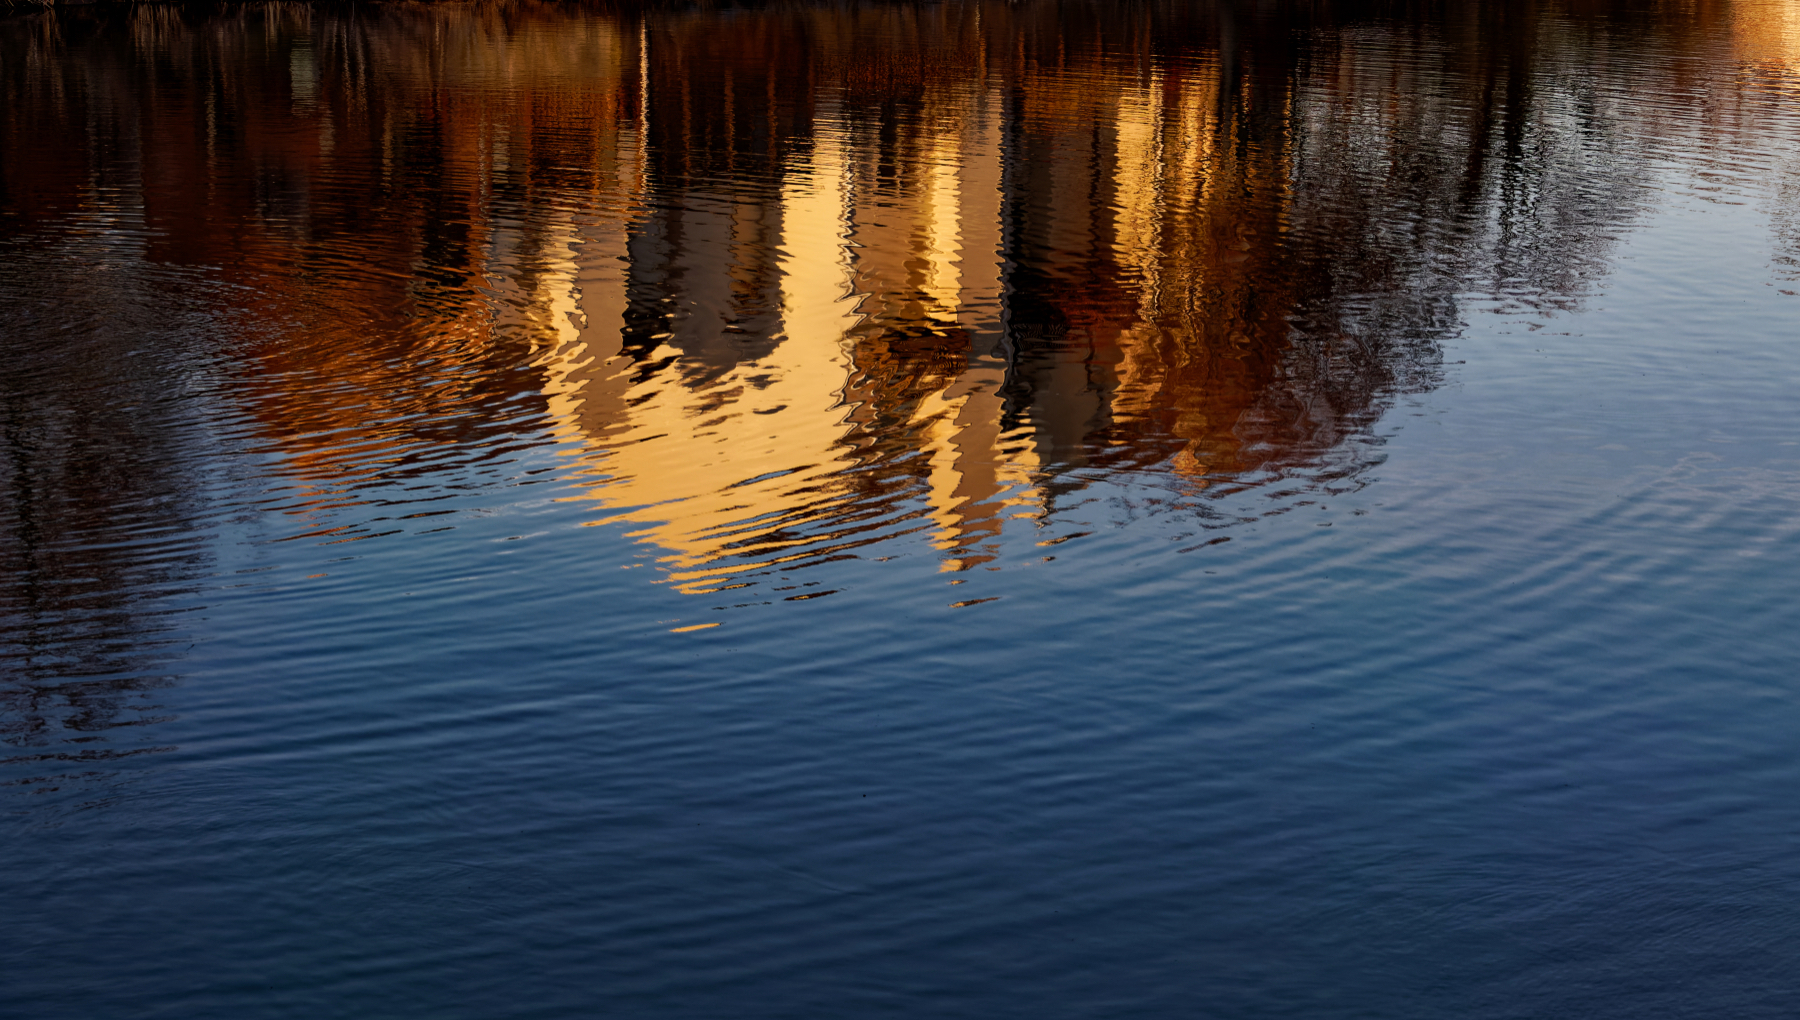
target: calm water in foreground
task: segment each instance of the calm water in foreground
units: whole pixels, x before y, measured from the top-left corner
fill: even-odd
[[[1230,5],[976,0],[938,4],[83,6],[0,17],[0,1014],[25,1018],[969,1017],[1790,1018],[1800,1013],[1800,5],[1785,2]]]

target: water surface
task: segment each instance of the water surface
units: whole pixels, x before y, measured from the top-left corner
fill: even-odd
[[[20,1016],[1791,1017],[1800,1006],[1800,653],[1800,8],[1790,3],[1022,3],[79,5],[0,18],[0,555],[0,1000]]]

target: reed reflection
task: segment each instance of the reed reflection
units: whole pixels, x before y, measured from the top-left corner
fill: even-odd
[[[1614,42],[1717,57],[1791,82],[1792,35],[1774,7],[1702,5],[1643,19],[1611,5],[1499,5],[1398,21],[1384,5],[1234,7],[1176,4],[956,4],[921,7],[570,8],[527,3],[331,10],[277,2],[200,14],[158,6],[29,15],[10,36],[4,133],[12,153],[29,137],[38,158],[4,160],[5,206],[22,244],[47,244],[103,192],[126,191],[143,212],[142,264],[203,269],[194,298],[221,328],[222,436],[278,458],[284,486],[261,499],[288,537],[347,542],[376,535],[447,488],[478,487],[524,443],[560,441],[577,498],[664,551],[675,584],[697,593],[750,584],[764,573],[854,555],[901,533],[928,533],[949,571],[998,564],[1008,529],[1034,529],[1095,480],[1151,486],[1192,509],[1218,491],[1285,478],[1312,492],[1353,484],[1380,453],[1371,428],[1398,394],[1432,386],[1470,293],[1526,313],[1578,302],[1637,210],[1658,139],[1717,128],[1716,114],[1639,102],[1641,85],[1583,71]],[[1742,92],[1741,116],[1762,117],[1764,99]]]

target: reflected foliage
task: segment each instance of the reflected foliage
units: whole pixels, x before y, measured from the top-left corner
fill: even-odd
[[[10,15],[0,36],[0,260],[4,414],[5,740],[40,749],[130,719],[159,676],[157,599],[202,573],[205,515],[281,511],[277,537],[345,542],[447,489],[481,487],[524,444],[568,446],[567,498],[594,503],[594,522],[632,521],[686,591],[741,590],[776,571],[854,555],[898,534],[929,533],[949,571],[995,562],[1011,520],[1031,528],[1098,481],[1147,487],[1211,524],[1210,495],[1284,479],[1310,492],[1360,484],[1379,457],[1378,421],[1399,395],[1439,384],[1443,344],[1476,307],[1549,312],[1581,302],[1645,200],[1648,168],[1667,149],[1772,129],[1797,94],[1794,21],[1767,5],[1623,3],[871,3],[92,6]],[[275,495],[206,505],[203,466],[219,450],[261,459]],[[1622,46],[1667,59],[1608,64]]]

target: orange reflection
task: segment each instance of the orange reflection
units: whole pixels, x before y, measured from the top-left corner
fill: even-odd
[[[1734,43],[1739,59],[1751,62],[1784,65],[1790,71],[1800,64],[1800,5],[1788,0],[1751,0],[1734,6],[1732,23]]]
[[[928,533],[949,571],[995,563],[1005,529],[1032,524],[1093,480],[1134,473],[1176,493],[1294,474],[1328,486],[1355,475],[1368,454],[1357,442],[1398,391],[1432,385],[1467,266],[1491,266],[1508,289],[1549,307],[1577,300],[1621,216],[1645,138],[1670,112],[1602,109],[1579,131],[1543,113],[1561,97],[1533,85],[1587,59],[1563,22],[1593,8],[1470,11],[1431,39],[1374,18],[1247,18],[1228,9],[978,3],[920,8],[737,10],[725,34],[713,12],[531,4],[370,8],[353,16],[280,3],[242,5],[196,29],[170,7],[42,16],[7,41],[10,64],[62,82],[55,102],[10,104],[0,128],[10,145],[37,138],[41,161],[4,160],[8,198],[45,222],[103,209],[137,218],[148,260],[205,267],[226,294],[213,313],[233,322],[243,430],[282,461],[293,487],[271,499],[299,536],[338,541],[359,536],[343,514],[375,481],[444,475],[441,450],[502,451],[551,425],[581,499],[662,551],[678,586],[713,592],[759,572],[853,554],[900,532]],[[1742,3],[1728,21],[1744,59],[1793,62],[1794,6]],[[1709,3],[1659,23],[1663,44],[1702,52],[1724,15]],[[157,55],[121,85],[106,46]],[[1539,217],[1527,203],[1564,203],[1571,216]],[[1596,156],[1581,130],[1620,140]]]

